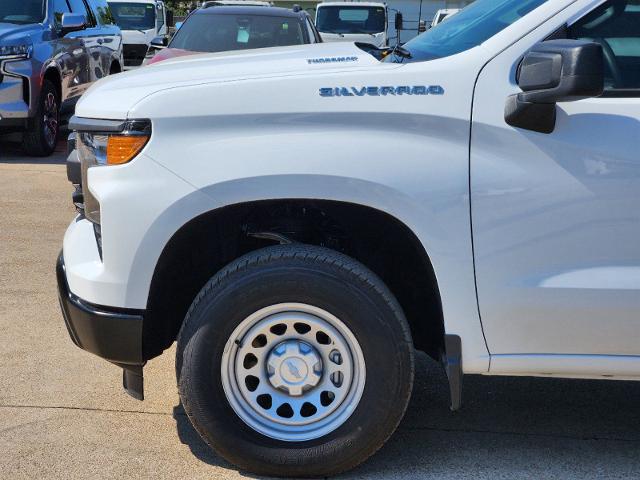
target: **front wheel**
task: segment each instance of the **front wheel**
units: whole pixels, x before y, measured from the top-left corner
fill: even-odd
[[[50,156],[54,151],[57,144],[59,133],[60,107],[60,96],[56,88],[52,82],[44,79],[41,91],[32,125],[29,131],[25,132],[23,138],[23,148],[28,155],[42,157]]]
[[[355,260],[325,248],[300,245],[272,247],[251,253],[235,261],[212,278],[202,290],[189,310],[178,340],[177,371],[180,395],[184,408],[197,431],[220,455],[241,468],[262,475],[285,476],[319,476],[336,474],[354,467],[378,450],[393,432],[404,414],[412,388],[414,365],[412,341],[406,320],[397,301],[378,277]]]

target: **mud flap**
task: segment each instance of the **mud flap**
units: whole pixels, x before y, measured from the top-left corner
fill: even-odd
[[[446,373],[448,378],[450,389],[450,398],[451,402],[450,407],[451,411],[456,411],[460,409],[462,404],[462,387],[463,381],[462,358],[461,338],[456,335],[445,335],[445,353],[443,361]]]
[[[129,395],[138,400],[144,400],[144,389],[143,366],[130,365],[132,366],[123,366],[123,386],[125,390]]]

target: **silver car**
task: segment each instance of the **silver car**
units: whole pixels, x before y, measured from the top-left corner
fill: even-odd
[[[122,71],[122,38],[120,30],[115,23],[106,0],[0,0],[0,133],[11,131],[24,131],[23,144],[26,153],[35,156],[48,156],[54,151],[59,133],[61,115],[72,113],[76,102],[85,90],[98,79]]]

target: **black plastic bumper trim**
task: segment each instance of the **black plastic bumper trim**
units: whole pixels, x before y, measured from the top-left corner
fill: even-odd
[[[84,132],[88,131],[92,132],[117,133],[124,131],[127,121],[123,120],[90,119],[81,117],[73,116],[69,122],[69,129],[75,131]]]
[[[68,286],[63,256],[61,252],[57,260],[56,270],[60,305],[69,334],[74,344],[82,349],[118,365],[125,370],[124,381],[125,390],[136,398],[143,399],[143,383],[142,368],[145,363],[142,351],[142,339],[144,311],[128,309],[115,309],[97,306],[84,301],[71,293]]]

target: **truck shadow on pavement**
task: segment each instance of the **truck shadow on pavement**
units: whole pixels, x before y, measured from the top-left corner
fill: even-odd
[[[638,478],[640,466],[640,382],[570,380],[545,378],[465,377],[463,410],[450,412],[446,377],[441,368],[421,353],[417,359],[415,384],[412,399],[404,419],[396,432],[381,450],[358,469],[340,476],[344,478],[536,478]],[[182,407],[178,405],[173,410],[180,439],[200,461],[227,468],[235,469],[212,452],[192,427]]]
[[[20,142],[11,136],[0,136],[0,163],[11,164],[32,164],[36,165],[51,164],[65,164],[67,155],[66,150],[67,146],[66,141],[62,140],[58,142],[56,150],[52,156],[48,157],[32,157],[25,154],[22,149]]]
[[[181,403],[173,408],[173,417],[176,422],[177,433],[182,444],[187,445],[194,456],[205,463],[216,466],[220,466],[224,468],[233,469],[234,467],[223,459],[215,454],[199,435],[190,422]]]

